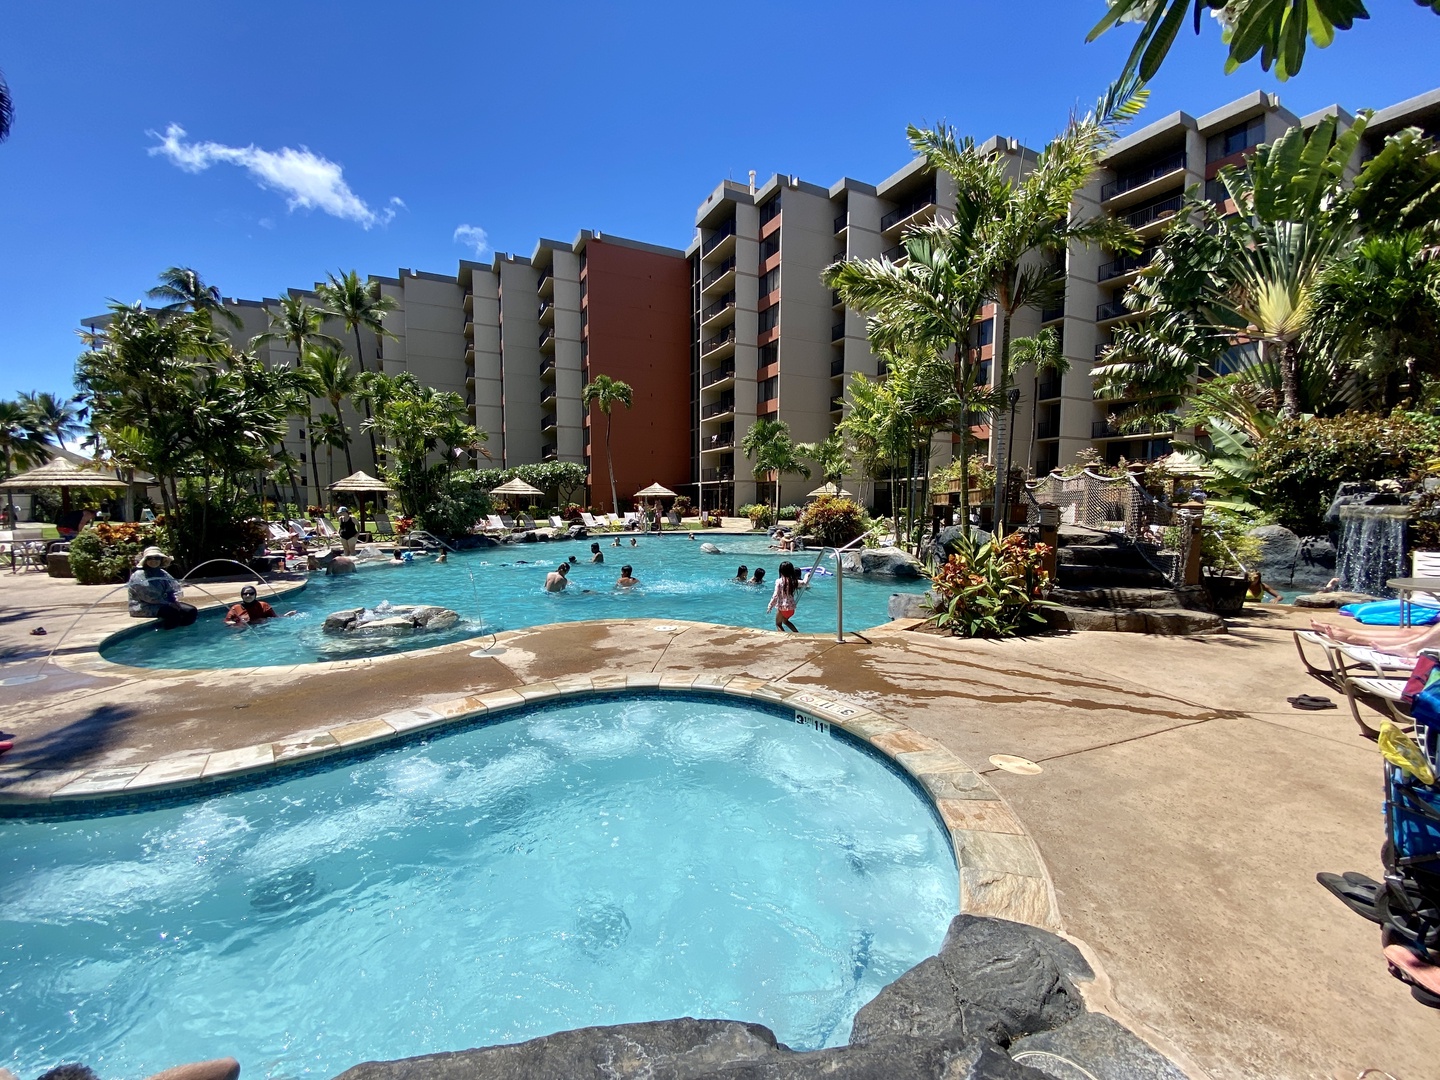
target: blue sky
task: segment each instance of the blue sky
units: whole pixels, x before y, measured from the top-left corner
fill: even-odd
[[[78,320],[103,310],[107,297],[133,302],[169,264],[192,265],[227,294],[258,299],[321,280],[329,269],[392,274],[401,266],[450,273],[484,235],[485,250],[530,254],[538,236],[569,239],[582,227],[683,248],[690,238],[695,207],[720,180],[782,172],[827,185],[844,174],[873,183],[904,164],[904,124],[944,120],[979,138],[1000,133],[1039,147],[1074,107],[1089,105],[1118,70],[1132,38],[1123,31],[1083,44],[1104,0],[952,0],[948,3],[776,3],[746,8],[682,3],[440,4],[349,2],[207,3],[174,8],[73,0],[66,4],[10,5],[0,55],[16,108],[15,130],[0,152],[0,397],[31,389],[70,392]],[[1186,31],[1151,91],[1150,120],[1181,108],[1196,115],[1257,88],[1275,90],[1297,115],[1328,104],[1382,107],[1440,85],[1440,20],[1414,4],[1375,0],[1376,18],[1308,57],[1302,75],[1282,86],[1252,66],[1226,78],[1214,27],[1197,40]]]

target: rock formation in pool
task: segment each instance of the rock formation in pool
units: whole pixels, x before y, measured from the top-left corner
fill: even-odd
[[[952,922],[940,952],[900,976],[856,1014],[848,1046],[805,1052],[792,1051],[761,1025],[725,1020],[687,1018],[567,1031],[521,1043],[356,1065],[338,1080],[569,1080],[592,1077],[622,1080],[669,1077],[694,1080],[810,1078],[836,1080],[912,1080],[959,1076],[972,1080],[1040,1080],[1087,1076],[1133,1080],[1185,1080],[1179,1068],[1112,1018],[1086,1010],[1074,980],[1094,977],[1075,946],[1052,934],[1020,923],[960,914]]]
[[[401,635],[447,629],[455,625],[459,618],[455,611],[434,605],[391,605],[387,600],[373,609],[361,608],[348,609],[331,613],[324,620],[323,629],[326,633],[357,635]]]

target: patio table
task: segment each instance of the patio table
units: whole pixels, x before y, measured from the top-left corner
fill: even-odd
[[[1440,597],[1440,577],[1401,577],[1386,580],[1387,587],[1399,594],[1401,606],[1400,612],[1401,620],[1400,625],[1406,627],[1410,626],[1410,610],[1413,594],[1419,592],[1430,593]]]

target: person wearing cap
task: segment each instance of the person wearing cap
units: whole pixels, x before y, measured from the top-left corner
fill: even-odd
[[[246,585],[241,589],[240,602],[232,606],[227,613],[225,623],[232,626],[253,625],[278,616],[273,607],[266,602],[258,599],[257,589],[252,585]],[[295,614],[293,610],[285,613],[286,617]]]
[[[165,569],[173,560],[158,547],[151,546],[144,549],[138,559],[136,568],[128,582],[129,613],[132,617],[159,619],[162,629],[168,630],[193,624],[198,614],[197,607],[181,602],[182,587]]]
[[[342,505],[338,510],[338,532],[344,552],[348,556],[352,556],[356,553],[356,549],[359,527],[349,508]]]

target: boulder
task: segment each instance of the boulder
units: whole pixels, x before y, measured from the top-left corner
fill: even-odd
[[[341,632],[351,629],[359,618],[364,614],[364,607],[333,612],[325,617],[322,629],[327,632]]]
[[[888,615],[891,620],[910,619],[927,619],[931,614],[926,605],[935,598],[928,592],[917,594],[905,594],[897,593],[890,595],[888,603]]]
[[[1336,547],[1327,536],[1300,537],[1298,556],[1291,581],[1292,588],[1319,589],[1327,585],[1335,576],[1337,557]]]
[[[1293,601],[1293,605],[1297,607],[1317,609],[1336,609],[1348,604],[1372,601],[1377,598],[1362,593],[1336,590],[1332,592],[1321,592],[1298,595]]]
[[[897,547],[882,547],[870,549],[863,548],[842,552],[845,572],[908,579],[919,579],[922,563],[913,556]]]
[[[715,543],[705,542],[701,544],[699,549],[702,553],[714,555],[722,554],[722,551]]]
[[[360,608],[334,612],[327,616],[322,626],[323,631],[330,633],[398,635],[446,629],[455,625],[460,616],[452,610],[434,605],[392,605],[384,603],[375,609]]]
[[[1301,544],[1300,538],[1288,528],[1272,524],[1251,529],[1249,535],[1259,541],[1261,551],[1258,563],[1253,569],[1258,569],[1266,583],[1276,588],[1289,588],[1297,565]]]

